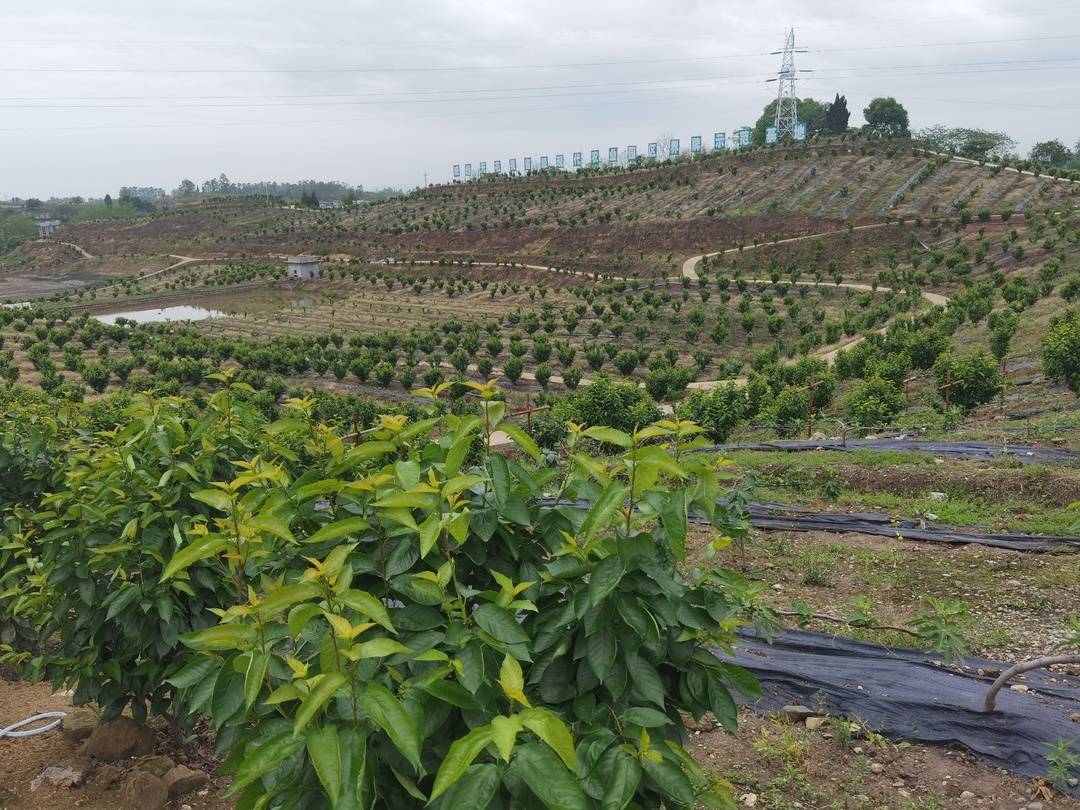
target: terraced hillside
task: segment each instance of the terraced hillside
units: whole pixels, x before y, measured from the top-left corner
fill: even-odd
[[[687,256],[715,249],[903,217],[940,217],[1024,211],[1030,204],[1054,205],[1076,196],[1080,185],[927,153],[912,141],[864,142],[847,141],[680,161],[622,170],[511,178],[492,176],[465,184],[437,186],[356,211],[293,209],[259,200],[220,200],[185,206],[136,220],[85,223],[64,228],[60,237],[99,257],[96,263],[77,255],[84,271],[108,272],[121,257],[173,254],[230,257],[262,256],[307,251],[324,255],[347,254],[377,260],[387,256],[425,258],[453,255],[492,259],[546,258],[548,263],[581,269],[587,264],[600,271],[649,273],[674,271]],[[22,265],[36,248],[24,245]]]

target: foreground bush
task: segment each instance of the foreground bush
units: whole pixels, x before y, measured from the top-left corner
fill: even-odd
[[[1050,327],[1042,340],[1041,348],[1043,369],[1047,376],[1056,379],[1062,379],[1074,393],[1080,393],[1080,310],[1069,309],[1060,316],[1052,317]]]
[[[894,417],[903,411],[905,406],[904,395],[893,382],[875,376],[856,385],[847,396],[845,403],[853,422],[858,426],[876,428],[890,425]]]
[[[742,523],[719,508],[719,474],[702,456],[685,453],[699,429],[687,422],[659,422],[635,433],[570,425],[571,470],[533,468],[540,451],[516,426],[502,421],[506,406],[484,387],[481,413],[414,420],[387,415],[355,446],[310,420],[310,401],[292,402],[293,415],[265,426],[226,391],[216,394],[206,415],[186,415],[182,401],[136,402],[126,428],[72,439],[57,475],[58,491],[4,540],[22,545],[27,561],[40,557],[15,609],[60,641],[59,653],[42,654],[33,665],[86,699],[184,718],[210,717],[239,808],[494,807],[604,808],[715,805],[727,799],[684,751],[681,714],[713,713],[730,730],[737,721],[732,689],[758,694],[754,678],[711,653],[733,642],[735,628],[754,616],[754,588],[733,573],[684,568],[689,511],[707,516],[722,533]],[[493,453],[466,467],[470,449],[497,428],[511,434],[530,461],[523,464]],[[584,437],[619,449],[614,460],[592,459],[580,451]]]
[[[965,411],[970,411],[981,405],[988,403],[1000,392],[1003,380],[997,363],[991,354],[983,350],[978,350],[960,355],[945,353],[939,356],[934,365],[934,371],[942,400]]]

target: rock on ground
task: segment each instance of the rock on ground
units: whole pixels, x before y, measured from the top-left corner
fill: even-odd
[[[206,786],[209,781],[208,776],[201,771],[191,769],[183,765],[177,765],[168,771],[163,778],[171,799],[200,789]]]
[[[146,771],[134,770],[124,785],[120,796],[123,807],[135,810],[162,810],[166,805],[169,799],[168,790],[163,780]]]
[[[121,716],[111,721],[97,725],[87,739],[82,750],[83,754],[105,762],[111,762],[136,756],[145,756],[153,752],[155,742],[152,730],[127,717]]]

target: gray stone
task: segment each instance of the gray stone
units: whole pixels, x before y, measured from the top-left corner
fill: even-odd
[[[964,790],[959,796],[959,800],[963,802],[970,802],[976,799],[976,794],[968,790]]]
[[[931,501],[940,502],[945,502],[948,498],[947,493],[938,491],[930,491],[927,498]]]
[[[806,717],[805,724],[806,728],[810,730],[815,730],[823,726],[828,721],[823,717]]]
[[[811,717],[816,717],[821,714],[807,707],[799,705],[792,704],[790,705],[785,705],[780,712],[787,718],[796,722]]]
[[[132,757],[151,755],[154,748],[154,734],[150,729],[125,716],[121,716],[111,721],[96,726],[84,744],[81,753],[102,761],[111,762]]]
[[[164,776],[164,781],[168,790],[169,797],[173,798],[193,792],[206,786],[209,781],[208,775],[201,771],[191,769],[183,765],[177,765],[168,771]]]
[[[36,777],[32,781],[30,787],[31,792],[36,792],[45,784],[56,787],[67,787],[72,788],[81,786],[85,781],[88,774],[92,769],[90,762],[84,759],[76,759],[63,764],[48,766]]]
[[[1026,810],[1043,810],[1043,803],[1036,801],[1034,802],[1029,802],[1026,807]]]
[[[122,788],[120,797],[123,807],[141,810],[163,810],[169,799],[168,790],[163,780],[146,771],[134,770]]]
[[[876,762],[870,765],[869,768],[872,773],[879,774],[884,772],[885,768],[883,764]]]

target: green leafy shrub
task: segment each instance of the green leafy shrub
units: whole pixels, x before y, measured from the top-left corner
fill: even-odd
[[[1062,379],[1074,393],[1080,393],[1080,310],[1070,308],[1061,315],[1052,318],[1047,333],[1043,336],[1041,344],[1042,366],[1047,376],[1056,379]]]
[[[992,400],[1001,389],[1002,380],[998,365],[993,356],[983,349],[960,355],[945,353],[940,355],[934,366],[934,372],[939,388],[951,384],[951,388],[941,391],[942,398],[965,411],[969,411]]]
[[[719,443],[725,442],[734,428],[748,417],[749,405],[745,386],[727,384],[708,391],[695,391],[685,400],[677,406],[676,410],[680,418],[687,419],[702,427],[710,440]]]
[[[903,393],[890,381],[875,376],[856,385],[847,396],[845,403],[848,412],[855,424],[865,427],[880,427],[890,424],[894,417],[904,410],[905,404]]]
[[[685,566],[689,512],[705,515],[722,534],[741,533],[742,517],[720,506],[720,474],[703,456],[687,454],[701,429],[687,422],[659,422],[632,434],[608,427],[570,428],[567,448],[580,462],[565,471],[530,466],[541,458],[537,446],[506,415],[494,384],[465,383],[483,397],[480,413],[418,418],[384,413],[356,444],[312,420],[313,400],[291,401],[288,415],[268,424],[237,400],[235,383],[211,396],[206,413],[193,413],[183,399],[135,399],[120,430],[72,434],[39,510],[10,512],[4,538],[25,563],[13,612],[32,619],[49,645],[28,664],[114,714],[126,706],[138,717],[165,711],[188,721],[209,717],[240,808],[542,806],[565,808],[718,806],[731,800],[684,751],[682,715],[712,713],[730,730],[737,721],[732,689],[760,695],[754,677],[711,652],[734,641],[734,628],[758,617],[753,586],[737,574]],[[520,463],[500,455],[472,454],[496,429],[508,433],[530,462]],[[582,452],[587,439],[617,449],[613,458],[592,460]],[[424,393],[435,400],[449,383]]]

